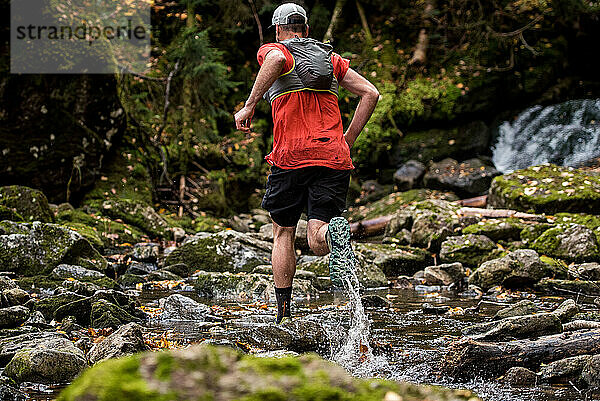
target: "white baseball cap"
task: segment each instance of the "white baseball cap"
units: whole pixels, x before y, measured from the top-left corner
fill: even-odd
[[[303,17],[305,25],[307,22],[307,14],[304,8],[294,3],[284,3],[277,8],[274,12],[272,19],[272,25],[284,25],[289,23],[289,17],[297,15]]]

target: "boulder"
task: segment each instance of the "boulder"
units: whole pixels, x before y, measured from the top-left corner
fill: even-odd
[[[0,366],[4,366],[11,360],[18,351],[25,349],[32,349],[39,343],[45,342],[68,346],[67,342],[73,344],[67,339],[65,334],[35,330],[34,332],[20,334],[4,338],[0,338]]]
[[[59,401],[67,401],[100,399],[102,394],[110,394],[113,400],[128,399],[157,399],[166,398],[187,401],[202,399],[227,400],[237,399],[268,400],[284,400],[293,395],[298,400],[319,399],[365,399],[382,400],[391,392],[406,401],[428,400],[433,401],[479,401],[478,397],[468,390],[452,390],[439,387],[371,379],[361,379],[352,377],[340,366],[322,359],[314,354],[273,358],[265,358],[242,354],[232,348],[203,345],[195,345],[184,349],[144,353],[104,362],[93,367],[85,372],[60,394]]]
[[[554,334],[562,332],[562,324],[560,318],[556,315],[549,313],[544,313],[540,314],[510,317],[489,323],[482,323],[467,327],[463,330],[463,334],[472,335],[474,340],[479,341],[501,341],[516,338],[526,338]]]
[[[360,195],[356,201],[357,204],[363,204],[377,201],[393,192],[393,185],[381,185],[378,181],[374,180],[367,180],[362,183]]]
[[[131,322],[140,322],[140,319],[130,314],[124,309],[103,299],[100,299],[91,305],[90,322],[91,327],[98,328],[105,328],[110,327],[115,328],[123,324]]]
[[[231,230],[226,230],[214,234],[201,232],[186,239],[183,244],[168,255],[165,262],[166,266],[181,263],[188,266],[192,272],[197,270],[221,272],[249,272],[256,266],[270,262],[271,244],[254,238],[249,235]]]
[[[590,229],[585,226],[574,224],[568,225],[561,225],[548,229],[539,237],[534,241],[531,247],[539,253],[569,261],[579,262],[600,260],[600,247],[595,233]]]
[[[521,386],[534,385],[537,381],[537,377],[536,373],[526,368],[522,367],[511,367],[505,374],[502,378],[502,381],[509,384],[513,386]]]
[[[542,382],[549,383],[559,383],[566,384],[570,381],[575,381],[577,382],[580,377],[582,371],[592,357],[591,355],[579,355],[572,357],[564,358],[550,363],[541,367],[540,372],[540,378]]]
[[[404,232],[408,232],[408,243],[410,243],[410,230],[412,226],[413,222],[413,211],[405,209],[401,209],[394,213],[391,218],[388,222],[385,229],[385,237],[394,237],[399,238],[398,233],[401,233],[400,237],[404,235]]]
[[[573,299],[567,299],[559,305],[560,306],[551,313],[556,316],[560,319],[562,323],[566,323],[581,311],[579,307]]]
[[[430,200],[417,203],[414,207],[415,212],[414,217],[414,221],[411,230],[411,245],[428,249],[435,252],[439,250],[442,242],[449,236],[453,234],[455,229],[459,226],[459,219],[456,213],[459,208],[458,204],[440,200]]]
[[[29,395],[17,388],[17,384],[11,379],[5,376],[0,376],[0,399],[4,401],[26,401],[30,399]]]
[[[428,188],[442,190],[451,191],[461,196],[467,197],[472,196],[481,195],[487,192],[494,177],[502,174],[488,163],[483,162],[481,159],[470,159],[459,163],[453,159],[447,158],[430,166],[423,178],[424,186]]]
[[[25,222],[39,221],[45,223],[52,223],[54,219],[53,214],[49,207],[47,198],[41,191],[23,186],[14,185],[10,186],[0,187],[0,206],[3,206],[16,213],[16,217],[21,217]],[[8,218],[5,220],[14,220]],[[6,219],[0,218],[1,221]]]
[[[558,212],[574,212],[595,214],[600,208],[600,176],[590,174],[588,171],[569,167],[561,167],[550,164],[513,171],[515,172],[497,177],[492,181],[488,199],[488,205],[494,208],[505,208],[528,212],[554,214]]]
[[[127,355],[148,350],[149,348],[145,343],[142,334],[142,327],[135,323],[130,323],[121,327],[116,331],[101,341],[93,345],[88,354],[89,364],[95,364],[103,360],[111,358],[118,358]]]
[[[532,301],[528,299],[526,299],[507,307],[499,310],[492,318],[492,320],[499,320],[504,319],[509,317],[530,315],[539,312],[540,308]]]
[[[512,218],[505,218],[503,219],[487,219],[479,221],[478,223],[472,224],[462,229],[462,234],[467,234],[484,235],[494,241],[505,240],[521,240],[520,233],[527,226],[518,219]],[[549,228],[548,224],[545,228]]]
[[[18,288],[18,286],[15,282],[15,281],[6,276],[4,276],[0,275],[0,291],[6,290],[9,289],[13,289]]]
[[[388,308],[392,306],[391,302],[385,298],[381,296],[373,294],[369,294],[371,295],[365,295],[361,296],[361,302],[364,307],[375,307],[377,308],[388,307]]]
[[[0,307],[7,307],[11,306],[22,305],[26,303],[30,299],[30,295],[25,291],[19,288],[10,288],[12,289],[7,289],[0,291]]]
[[[3,374],[11,378],[19,383],[25,382],[46,383],[67,383],[71,381],[82,371],[87,367],[85,356],[81,350],[76,347],[70,340],[63,338],[56,338],[37,342],[32,348],[22,348],[16,352],[5,368]]]
[[[428,252],[421,249],[393,244],[356,243],[354,247],[356,255],[362,255],[365,259],[366,264],[372,264],[383,272],[387,276],[392,276],[411,275],[427,266],[432,261],[431,256]]]
[[[54,319],[55,312],[61,307],[70,303],[86,299],[87,298],[83,296],[69,291],[58,294],[42,298],[38,300],[33,300],[32,306],[32,310],[41,312],[48,321]]]
[[[18,305],[20,306],[12,306],[5,308],[0,308],[0,329],[9,328],[13,328],[19,326],[25,322],[29,317],[31,313],[28,307]]]
[[[159,299],[159,307],[164,311],[157,317],[162,320],[197,320],[204,321],[212,312],[211,308],[205,304],[201,304],[186,296],[179,294],[173,294],[167,297]]]
[[[487,237],[483,235],[466,234],[458,236],[449,236],[441,245],[440,256],[440,260],[445,263],[459,262],[467,266],[476,267],[484,261],[490,259],[497,248],[496,244]]]
[[[397,169],[393,176],[393,179],[399,191],[407,191],[417,187],[426,171],[426,168],[424,164],[418,161],[414,160],[408,160],[406,163],[402,164],[398,170]]]
[[[0,225],[0,262],[4,269],[23,275],[48,274],[60,264],[78,265],[95,270],[102,271],[106,269],[107,263],[100,253],[83,237],[76,232],[55,224],[35,222],[31,223],[18,223],[3,221]]]
[[[424,278],[427,285],[439,285],[448,286],[454,283],[458,283],[466,278],[466,272],[461,263],[455,262],[456,263],[443,264],[436,266],[429,266],[424,269]]]
[[[54,268],[51,274],[54,278],[59,279],[66,279],[71,278],[83,281],[95,280],[96,279],[107,278],[104,274],[98,271],[89,269],[80,266],[61,264]]]
[[[575,294],[600,295],[600,281],[570,280],[559,279],[543,278],[536,284],[536,288],[541,291],[548,293],[565,294]]]
[[[136,243],[133,249],[132,258],[135,260],[142,262],[146,262],[155,263],[159,255],[160,249],[160,244],[156,243]]]
[[[548,269],[547,265],[541,261],[538,254],[534,250],[525,249],[512,252],[502,258],[490,260],[483,263],[469,278],[469,284],[476,285],[486,290],[497,285],[501,285],[507,288],[524,288],[532,285],[541,279],[546,273]]]
[[[159,268],[153,263],[141,262],[137,261],[133,261],[126,270],[124,274],[139,275],[146,275],[151,273],[157,270]]]
[[[119,198],[121,199],[108,199],[102,203],[102,213],[114,219],[120,219],[126,223],[132,224],[140,229],[154,238],[162,238],[170,236],[169,225],[166,220],[162,217],[149,205],[143,202],[130,199]]]
[[[595,281],[600,281],[600,263],[585,263],[583,264],[576,265],[572,267],[577,273],[578,277],[584,280]]]
[[[592,355],[582,369],[581,376],[582,381],[589,387],[593,387],[597,388],[600,387],[600,355]]]

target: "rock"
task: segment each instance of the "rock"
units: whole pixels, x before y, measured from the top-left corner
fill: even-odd
[[[226,272],[221,273],[198,271],[185,281],[192,286],[199,296],[209,298],[218,298],[222,299],[227,298],[238,300],[275,300],[275,293],[273,280],[271,275],[248,273],[240,273],[234,274]],[[293,282],[293,297],[297,297],[304,298],[318,293],[318,291],[309,280],[295,279]]]
[[[385,230],[385,237],[401,237],[406,230],[409,233],[407,242],[410,243],[410,230],[412,226],[413,222],[413,213],[409,210],[401,209],[396,212],[391,218],[387,224]],[[397,236],[399,232],[401,235]]]
[[[424,162],[431,160],[440,160],[451,157],[457,159],[464,159],[475,156],[488,153],[491,136],[490,130],[483,121],[474,121],[467,124],[449,129],[430,129],[425,131],[413,132],[409,132],[401,138],[393,150],[393,162],[398,165],[412,159]]]
[[[101,272],[84,268],[85,267],[64,264],[60,264],[55,268],[53,269],[51,274],[54,278],[59,279],[66,279],[71,278],[84,281],[105,278],[107,277]]]
[[[449,202],[437,200],[430,200],[417,203],[415,206],[415,216],[411,231],[411,245],[429,249],[434,252],[440,249],[441,244],[446,238],[454,233],[454,229],[458,226],[459,220],[457,215],[458,205]]]
[[[570,381],[578,381],[582,371],[592,357],[591,355],[577,355],[579,356],[569,357],[555,361],[541,367],[540,372],[540,378],[542,382],[549,383],[562,383],[566,384]]]
[[[23,348],[16,352],[13,358],[9,361],[4,370],[4,374],[19,383],[25,382],[46,383],[66,383],[72,381],[87,365],[85,357],[82,351],[74,346],[72,342],[64,338],[56,338],[38,342],[31,348]]]
[[[5,328],[13,328],[18,326],[24,323],[28,319],[30,315],[30,311],[27,307],[18,305],[0,309],[0,329]]]
[[[54,314],[61,306],[69,304],[75,301],[86,299],[85,297],[75,293],[69,292],[65,292],[60,294],[54,295],[39,299],[32,304],[32,311],[40,311],[48,321],[54,319]]]
[[[360,195],[356,202],[358,204],[363,204],[377,201],[393,192],[393,185],[383,185],[375,180],[367,180],[362,183]]]
[[[88,297],[92,295],[97,291],[103,289],[99,285],[89,282],[84,282],[77,280],[66,279],[61,283],[61,287],[63,287],[66,291],[75,293],[84,296]]]
[[[512,252],[501,258],[484,262],[469,278],[469,284],[476,285],[486,290],[497,285],[501,285],[507,288],[523,288],[534,284],[544,276],[547,270],[547,266],[540,259],[538,255],[535,251],[526,249]]]
[[[520,233],[527,226],[518,219],[510,218],[504,218],[502,219],[486,219],[470,225],[462,229],[462,234],[467,234],[484,235],[494,241],[505,240],[518,240],[521,238]],[[549,229],[549,224],[545,226]],[[533,224],[528,225],[533,227]]]
[[[393,178],[394,182],[398,188],[399,191],[407,191],[417,187],[425,173],[426,168],[424,164],[418,161],[414,160],[408,160],[406,163],[402,164],[398,170],[394,173]]]
[[[376,295],[371,294],[373,295],[364,295],[361,297],[361,301],[364,307],[375,307],[379,308],[384,307],[391,307],[392,303],[388,300],[383,297]]]
[[[558,316],[550,313],[531,315],[510,317],[494,322],[477,324],[463,329],[463,334],[472,335],[474,340],[479,341],[501,341],[516,338],[527,338],[553,334],[562,332],[562,323]]]
[[[499,310],[492,318],[492,320],[499,320],[504,319],[509,317],[529,315],[539,312],[539,307],[534,303],[530,300],[526,299],[507,307]]]
[[[140,229],[154,238],[163,238],[168,236],[170,227],[166,220],[157,213],[150,205],[137,201],[129,199],[110,199],[102,202],[102,212],[113,219],[120,219],[126,223],[132,224]]]
[[[132,256],[133,259],[138,261],[145,262],[155,263],[159,255],[160,249],[160,245],[156,243],[136,243],[133,249]]]
[[[434,189],[451,191],[461,196],[467,197],[472,196],[481,195],[487,192],[494,177],[502,174],[488,163],[484,163],[481,159],[470,159],[460,163],[453,159],[447,158],[437,163],[433,163],[429,168],[423,178],[424,186],[428,188]]]
[[[387,276],[411,275],[431,263],[431,255],[427,252],[421,249],[390,244],[356,243],[354,246],[355,254],[361,254],[366,260],[366,264],[371,263],[381,270]]]
[[[90,317],[91,327],[96,328],[104,328],[111,327],[115,328],[123,324],[131,322],[140,322],[139,318],[133,316],[122,308],[103,299],[100,299],[92,304]]]
[[[505,374],[502,379],[502,381],[509,384],[513,386],[527,386],[536,384],[537,380],[537,376],[536,373],[526,368],[520,367],[511,367]]]
[[[529,224],[524,227],[521,231],[519,235],[522,241],[526,244],[531,244],[538,238],[547,230],[553,227],[553,225],[544,223],[537,223],[535,224]]]
[[[236,231],[243,233],[247,233],[250,231],[249,224],[252,222],[247,220],[249,219],[243,219],[238,216],[233,216],[228,222],[231,228]]]
[[[142,334],[142,327],[135,323],[130,323],[121,327],[116,331],[101,341],[93,345],[89,352],[88,357],[90,364],[95,364],[103,360],[111,358],[116,358],[148,350],[149,348],[145,343]]]
[[[30,299],[30,295],[25,291],[19,288],[13,288],[0,291],[0,303],[1,307],[7,307],[11,306],[22,305],[26,303]]]
[[[580,309],[573,299],[567,299],[556,309],[551,313],[556,316],[560,319],[562,323],[566,323],[573,317],[580,312]]]
[[[0,187],[0,206],[3,206],[11,210],[24,220],[28,222],[37,221],[44,223],[52,223],[54,219],[51,211],[49,207],[47,198],[41,191],[23,186],[14,185],[10,186]]]
[[[600,281],[567,280],[559,279],[543,278],[536,284],[536,288],[541,291],[548,293],[567,294],[578,293],[576,294],[600,295]]]
[[[589,387],[600,387],[600,355],[592,355],[589,359],[583,368],[581,374],[581,378],[585,384]]]
[[[466,234],[464,235],[448,237],[441,245],[440,256],[441,261],[445,263],[459,262],[467,266],[477,267],[482,262],[490,258],[490,254],[497,249],[496,244],[487,237],[483,235]]]
[[[48,326],[46,320],[41,312],[37,311],[36,311],[32,313],[28,319],[24,324],[24,325],[28,325],[38,327],[46,327]]]
[[[293,394],[296,399],[366,399],[383,400],[386,394],[393,391],[407,401],[427,400],[478,401],[477,397],[469,390],[451,390],[436,386],[428,386],[390,381],[353,378],[340,366],[324,360],[313,354],[296,357],[265,358],[242,354],[230,348],[201,345],[195,345],[184,349],[159,352],[148,352],[98,364],[84,373],[62,392],[59,401],[67,401],[100,399],[100,394],[110,394],[114,400],[127,399],[156,399],[165,398],[164,393],[171,399],[186,401],[201,399],[228,400],[234,399],[273,400],[286,400]],[[123,380],[127,380],[128,386],[123,386]]]
[[[159,268],[155,264],[151,263],[133,261],[129,266],[124,274],[140,275],[144,275],[149,274],[157,270]]]
[[[442,315],[446,313],[450,310],[450,306],[444,305],[433,305],[428,303],[424,303],[422,306],[423,313],[425,314]]]
[[[55,332],[50,332],[35,330],[36,332],[20,334],[6,338],[0,338],[0,366],[6,365],[14,356],[17,352],[23,349],[32,349],[39,343],[48,341],[49,342],[53,342],[57,344],[63,344],[68,345],[67,342],[70,342],[65,335]]]
[[[9,289],[13,289],[18,288],[18,285],[11,279],[9,277],[0,275],[0,291],[3,291]]]
[[[596,281],[600,281],[600,264],[596,263],[583,263],[585,264],[576,265],[572,267],[576,272],[578,276],[583,280]]]
[[[570,261],[580,262],[600,260],[600,248],[598,241],[594,232],[585,226],[574,224],[569,225],[559,225],[547,230],[533,242],[532,248],[542,254]]]
[[[488,199],[488,206],[495,208],[505,208],[528,212],[554,214],[558,212],[578,212],[595,214],[600,208],[600,177],[590,174],[584,170],[547,164],[519,170],[496,178],[492,181]]]
[[[28,395],[17,388],[17,384],[11,379],[5,376],[0,376],[0,399],[4,401],[25,401],[31,398]]]
[[[162,270],[168,271],[173,273],[181,277],[185,277],[189,276],[190,272],[190,271],[189,267],[185,264],[181,263],[177,263],[177,264],[170,265],[163,268]]]
[[[183,278],[167,270],[162,269],[158,269],[150,273],[145,277],[149,281],[179,281]]]
[[[460,282],[466,278],[466,272],[461,263],[457,262],[455,263],[443,264],[436,266],[429,266],[425,268],[423,275],[427,285],[440,285],[447,286],[451,284]]]
[[[208,305],[201,304],[186,296],[178,294],[173,294],[168,297],[159,299],[159,307],[164,311],[159,315],[159,319],[164,320],[197,320],[204,321],[208,315],[212,314],[212,311]]]
[[[6,269],[22,275],[49,274],[58,264],[68,264],[77,265],[103,272],[107,265],[106,260],[90,244],[86,239],[76,232],[57,225],[37,222],[29,223],[18,223],[3,221],[0,225],[0,264]]]
[[[270,262],[271,244],[253,238],[248,235],[231,230],[211,234],[202,232],[187,238],[182,245],[169,254],[165,261],[166,265],[182,263],[186,265],[193,271],[198,270],[224,272],[249,272],[256,266]]]

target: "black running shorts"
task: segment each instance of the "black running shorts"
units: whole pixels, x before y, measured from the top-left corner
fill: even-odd
[[[349,186],[350,170],[337,170],[326,167],[314,166],[295,169],[284,169],[271,165],[271,172],[267,181],[266,192],[262,202],[262,207],[269,211],[274,222],[283,227],[295,227],[303,211],[306,211],[308,219],[317,219],[328,223],[333,217],[340,216],[345,209],[347,192]]]

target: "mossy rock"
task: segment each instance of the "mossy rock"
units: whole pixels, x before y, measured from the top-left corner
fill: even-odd
[[[553,224],[540,223],[538,224],[530,224],[525,226],[521,231],[519,235],[521,240],[526,244],[531,244],[547,230],[553,227]]]
[[[298,357],[264,358],[241,354],[231,348],[197,345],[181,350],[174,350],[155,353],[148,352],[102,362],[85,372],[60,394],[58,401],[66,401],[86,399],[104,401],[136,399],[153,401],[215,399],[233,399],[249,401],[268,400],[295,400],[299,401],[318,400],[336,400],[379,401],[392,396],[405,401],[429,400],[434,401],[475,401],[480,400],[471,391],[372,379],[365,380],[351,377],[344,369],[313,354],[309,354]]]
[[[201,233],[187,239],[183,244],[168,255],[165,262],[166,266],[182,263],[188,266],[191,271],[199,270],[210,271],[249,272],[256,266],[270,262],[271,244],[232,230],[226,230],[215,234]]]
[[[520,233],[525,227],[525,223],[524,223],[518,219],[512,218],[508,218],[504,219],[484,219],[477,223],[468,226],[462,229],[462,234],[467,234],[484,235],[494,241],[505,240],[517,240],[521,238]]]
[[[433,262],[430,252],[419,248],[394,244],[385,244],[357,243],[355,246],[355,252],[361,255],[377,267],[382,270],[385,275],[394,277],[402,275],[411,275],[429,265]]]
[[[499,250],[494,242],[484,235],[466,234],[465,235],[448,237],[441,245],[440,258],[443,263],[448,263],[459,262],[465,266],[477,267],[483,262],[492,259],[505,256],[506,252]]]
[[[544,278],[537,283],[536,287],[537,289],[548,293],[565,294],[573,294],[600,295],[600,281],[569,280],[554,279],[548,278]]]
[[[21,216],[23,220],[28,222],[37,221],[48,223],[54,222],[53,215],[51,211],[46,197],[41,191],[27,187],[14,185],[12,186],[0,187],[0,207],[3,206],[12,210],[17,216]],[[19,221],[12,218],[7,218],[6,220]],[[0,218],[1,221],[5,218]],[[2,211],[0,208],[0,215]]]
[[[386,196],[379,200],[370,204],[349,209],[349,220],[353,221],[357,221],[365,219],[370,219],[382,216],[391,215],[395,213],[403,207],[413,203],[430,199],[436,199],[452,201],[459,199],[454,193],[425,189],[414,189],[404,192],[396,192]]]
[[[586,227],[593,231],[598,239],[598,243],[600,244],[600,215],[583,214],[569,213],[558,213],[554,215],[555,219],[555,224],[578,224]]]
[[[55,224],[35,222],[31,223],[18,223],[3,221],[0,225],[0,262],[4,269],[23,275],[49,274],[58,264],[67,264],[76,265],[104,272],[107,266],[107,262],[102,256],[83,236],[76,232]]]
[[[0,204],[0,221],[4,220],[8,220],[17,222],[21,222],[25,221],[23,217],[13,209]]]
[[[154,238],[170,238],[170,234],[168,230],[170,226],[150,205],[132,200],[126,199],[112,199],[102,202],[102,213],[114,219],[119,219],[138,228],[149,235]]]
[[[411,230],[411,245],[427,249],[436,253],[440,248],[441,244],[448,236],[454,235],[460,223],[457,212],[460,207],[458,204],[441,200],[426,200],[428,201],[419,202],[414,205],[414,220]]]
[[[507,208],[527,212],[554,214],[560,212],[566,212],[600,214],[600,176],[591,174],[584,170],[558,166],[550,164],[531,167],[497,177],[492,181],[488,201],[489,206],[496,208]]]
[[[593,231],[586,227],[575,224],[562,224],[547,230],[532,243],[531,248],[542,254],[552,257],[563,259],[567,261],[581,262],[594,261],[600,260],[600,247],[596,236]]]
[[[116,328],[123,324],[133,322],[140,322],[140,319],[131,315],[124,309],[103,299],[100,299],[91,305],[90,323],[91,327],[98,328],[107,328],[109,327]]]

